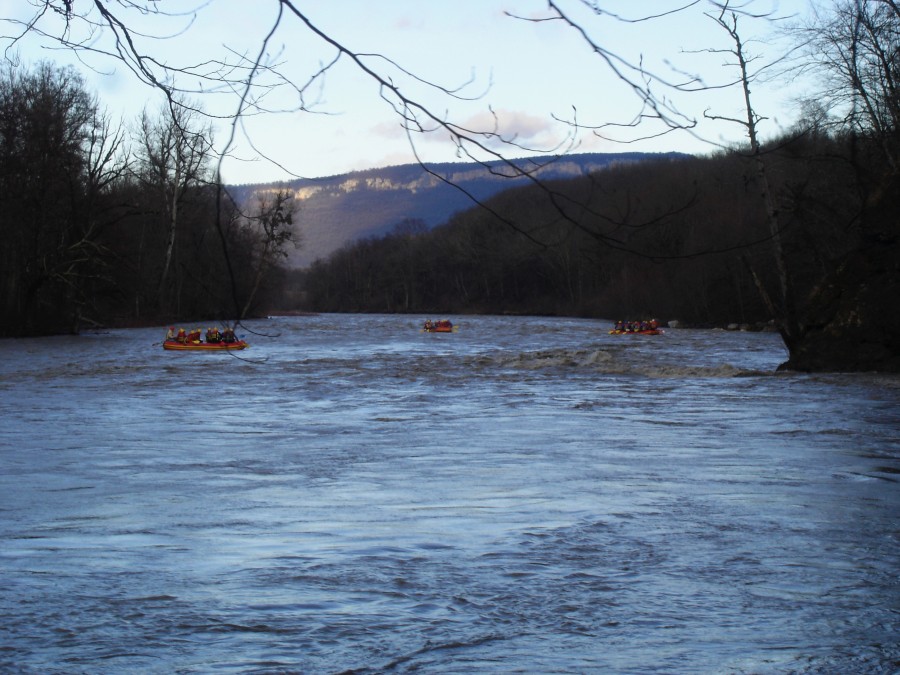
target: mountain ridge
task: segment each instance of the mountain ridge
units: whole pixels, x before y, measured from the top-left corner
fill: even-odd
[[[238,203],[250,206],[255,195],[280,189],[291,191],[299,208],[295,221],[299,226],[301,247],[288,250],[287,267],[303,268],[360,239],[383,237],[403,222],[419,222],[429,229],[445,223],[456,213],[474,207],[473,199],[483,201],[505,190],[525,184],[531,179],[524,176],[510,177],[515,170],[502,160],[483,164],[472,162],[454,162],[427,165],[409,164],[357,171],[321,178],[303,178],[269,183],[229,186]],[[528,171],[533,177],[548,180],[571,178],[629,163],[684,158],[686,154],[671,152],[658,153],[627,152],[623,153],[583,153],[547,158],[510,160],[519,171]]]

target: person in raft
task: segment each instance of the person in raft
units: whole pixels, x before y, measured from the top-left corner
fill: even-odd
[[[624,322],[620,320],[616,322],[614,329],[615,331],[631,333],[637,332],[658,330],[659,326],[659,323],[655,318],[648,321],[630,321]]]
[[[222,332],[221,341],[225,343],[233,343],[237,342],[233,329],[227,326]]]
[[[221,336],[217,327],[209,327],[206,332],[206,343],[217,343],[221,342]]]

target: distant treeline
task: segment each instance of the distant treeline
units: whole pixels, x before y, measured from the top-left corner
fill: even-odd
[[[213,183],[211,131],[193,106],[163,106],[156,116],[146,113],[129,127],[113,124],[75,70],[42,63],[31,69],[7,64],[0,74],[0,331],[0,337],[76,332],[83,326],[159,323],[183,319],[235,320],[266,301],[276,287],[279,247],[291,238],[283,233],[290,220],[283,198],[261,203],[253,214],[244,213]]]
[[[776,287],[775,255],[755,165],[750,157],[737,150],[703,158],[644,162],[603,170],[586,177],[513,189],[456,216],[445,225],[429,231],[414,221],[400,223],[389,237],[352,244],[294,277],[304,309],[323,311],[446,313],[517,313],[606,317],[678,319],[695,324],[766,322],[773,317],[760,289]],[[777,192],[777,203],[788,205],[790,213],[781,215],[781,242],[799,298],[806,296],[834,262],[859,243],[858,215],[866,195],[865,175],[883,175],[883,162],[860,142],[808,130],[772,143],[765,151],[770,188]]]

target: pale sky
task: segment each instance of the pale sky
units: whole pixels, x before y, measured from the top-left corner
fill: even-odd
[[[509,16],[544,18],[552,15],[545,0],[333,0],[316,2],[297,0],[293,3],[320,30],[352,51],[384,55],[424,80],[461,91],[469,100],[450,99],[371,56],[366,63],[398,82],[405,96],[426,102],[437,115],[471,128],[493,129],[495,115],[502,134],[535,151],[558,148],[576,152],[679,151],[703,154],[744,138],[738,124],[703,121],[703,110],[719,116],[742,117],[742,95],[738,89],[679,94],[655,85],[654,90],[699,124],[693,132],[678,132],[640,142],[623,143],[597,137],[589,130],[574,131],[564,120],[589,125],[629,121],[640,111],[635,97],[575,30],[559,21],[527,21]],[[263,182],[301,177],[318,177],[416,161],[400,119],[379,94],[379,87],[345,58],[304,96],[305,111],[297,111],[298,97],[287,88],[272,92],[264,101],[273,112],[245,118],[222,170],[226,183]],[[558,5],[583,27],[595,43],[635,64],[641,57],[646,69],[675,82],[693,74],[716,86],[737,76],[726,55],[708,50],[729,48],[728,36],[703,13],[713,11],[708,0],[612,0],[604,1],[560,0]],[[243,53],[254,58],[274,22],[279,4],[272,0],[159,0],[158,8],[181,15],[164,18],[136,15],[110,0],[106,4],[128,21],[141,48],[169,66],[186,67]],[[100,54],[83,54],[81,63],[51,40],[30,32],[11,45],[10,36],[22,34],[21,26],[7,20],[34,18],[43,0],[0,0],[0,55],[32,63],[41,59],[76,65],[111,113],[132,122],[144,106],[158,110],[162,94],[139,82],[121,63]],[[306,82],[336,52],[297,18],[286,14],[270,45],[269,58],[298,85]],[[800,84],[781,81],[756,83],[753,93],[758,112],[765,116],[762,131],[772,136],[795,120]],[[768,22],[743,20],[742,35],[760,65],[782,52]],[[430,162],[464,160],[444,135],[416,135],[415,146],[421,158]],[[232,92],[210,94],[208,82],[196,97],[211,114],[228,117],[236,110],[237,99]],[[751,0],[754,11],[797,16],[809,10],[807,0]],[[662,13],[689,4],[685,12],[632,24],[589,11],[591,3],[628,20]],[[47,33],[62,34],[62,18],[46,13],[39,24]],[[652,126],[638,132],[620,127],[619,140],[656,133]],[[216,143],[222,148],[229,134],[228,124],[217,121]],[[109,35],[97,35],[90,43],[99,50],[110,48]],[[200,80],[180,75],[178,85],[200,89]],[[526,149],[506,149],[510,158],[530,154]],[[79,24],[71,24],[72,39],[81,39]],[[76,11],[91,4],[86,0],[75,0]]]

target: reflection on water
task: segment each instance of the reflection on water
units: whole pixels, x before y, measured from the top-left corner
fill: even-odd
[[[422,334],[418,317],[324,315],[253,322],[250,350],[236,354],[163,352],[163,329],[122,330],[79,337],[0,341],[0,670],[15,672],[527,672],[876,673],[898,669],[900,450],[900,379],[888,376],[775,374],[786,354],[776,335],[672,330],[661,336],[609,336],[605,321],[511,317],[454,317],[458,334]]]

